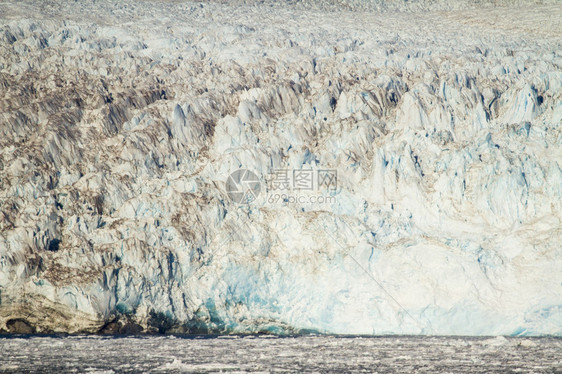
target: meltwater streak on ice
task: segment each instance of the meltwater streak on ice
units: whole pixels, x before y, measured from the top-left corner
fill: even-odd
[[[30,1],[0,3],[0,194],[0,330],[27,332],[279,332],[317,331],[333,333],[390,334],[420,333],[420,324],[435,334],[562,334],[562,172],[560,168],[562,105],[562,14],[557,3],[493,2],[523,7],[497,7],[450,1],[451,8],[464,7],[462,11],[409,13],[349,12],[361,1],[246,4],[131,1],[38,3]],[[337,169],[339,183],[332,205],[271,205],[262,199],[242,209],[228,199],[225,182],[234,169],[245,168],[263,177],[272,169],[302,168]],[[426,1],[390,2],[412,10],[430,4]]]

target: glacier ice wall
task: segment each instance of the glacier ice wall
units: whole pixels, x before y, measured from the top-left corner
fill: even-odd
[[[561,9],[547,2],[523,8],[466,7],[460,11],[405,13],[356,12],[338,2],[285,4],[241,2],[236,4],[144,1],[43,3],[24,2],[0,3],[0,330],[15,332],[259,332],[290,333],[308,331],[351,334],[551,334],[562,335],[562,58]],[[265,191],[249,206],[230,201],[224,184],[229,174],[239,168],[250,169],[264,181],[272,169],[335,169],[339,183],[330,203],[270,202]]]

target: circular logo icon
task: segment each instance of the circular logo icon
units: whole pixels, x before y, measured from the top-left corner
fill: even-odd
[[[226,182],[226,190],[228,195],[232,201],[241,204],[248,204],[256,200],[260,192],[261,187],[260,182],[256,174],[246,169],[238,169],[229,176]]]

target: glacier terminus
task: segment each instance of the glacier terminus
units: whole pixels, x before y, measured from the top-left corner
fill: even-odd
[[[559,1],[403,1],[323,0],[281,1],[34,1],[1,1],[0,7],[0,332],[11,333],[343,334],[362,335],[562,335],[562,8]]]

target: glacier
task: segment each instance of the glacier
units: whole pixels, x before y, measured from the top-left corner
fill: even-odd
[[[29,0],[0,3],[0,331],[31,333],[275,333],[478,335],[562,335],[562,10],[556,1],[261,1],[114,1],[35,2]],[[268,175],[274,170],[337,170],[337,187],[321,201],[268,200]],[[241,168],[252,171],[262,181],[258,200],[242,205],[230,200],[225,182],[231,173]]]

